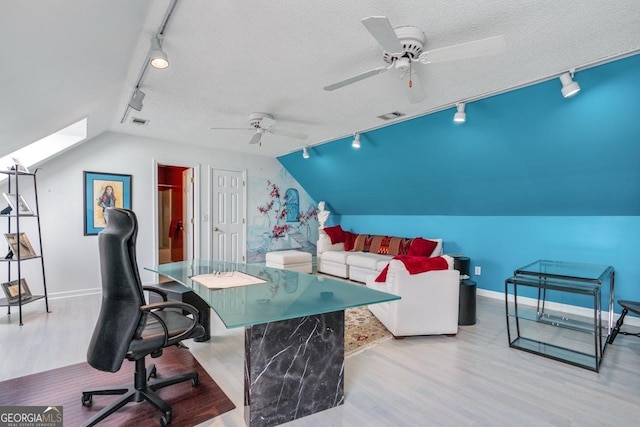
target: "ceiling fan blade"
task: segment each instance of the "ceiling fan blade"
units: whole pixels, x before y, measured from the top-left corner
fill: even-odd
[[[256,132],[252,137],[249,143],[250,144],[255,144],[259,143],[263,134],[264,133]]]
[[[211,127],[208,129],[215,130],[244,130],[244,131],[248,130],[252,130],[254,129],[246,127],[242,128],[237,128],[215,127]]]
[[[269,117],[264,117],[260,122],[260,127],[264,129],[268,129],[272,127],[276,122],[273,118]]]
[[[421,80],[419,76],[416,72],[412,71],[411,74],[411,79],[406,78],[401,82],[404,84],[405,92],[411,104],[416,104],[424,101],[427,99],[427,95]],[[409,85],[409,81],[411,81],[411,86]]]
[[[296,139],[307,139],[308,136],[304,134],[294,132],[286,130],[276,129],[268,129],[267,132],[277,135],[288,137]]]
[[[391,67],[380,67],[360,74],[347,79],[340,82],[329,85],[324,87],[324,90],[328,91],[332,91],[351,84],[367,78],[384,72]]]
[[[418,61],[425,63],[437,63],[457,60],[501,53],[505,50],[506,44],[505,37],[501,35],[488,38],[446,47],[424,52],[419,56]]]
[[[378,42],[384,50],[390,53],[402,53],[404,49],[388,19],[382,16],[372,16],[362,19],[361,22]]]

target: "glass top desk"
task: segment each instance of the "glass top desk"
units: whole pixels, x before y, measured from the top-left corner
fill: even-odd
[[[348,308],[396,300],[401,297],[350,283],[298,272],[270,268],[255,264],[241,264],[209,260],[192,260],[158,265],[146,269],[170,278],[190,288],[209,304],[227,328],[245,327],[245,420],[249,426],[270,426],[280,424],[342,404],[344,400],[344,310]],[[193,276],[214,274],[232,280],[235,271],[259,278],[266,282],[222,289],[212,289],[192,279]]]
[[[544,260],[540,260],[526,266],[516,269],[513,276],[505,281],[505,298],[509,346],[592,370],[598,372],[606,348],[607,338],[603,339],[603,330],[601,314],[603,293],[608,301],[608,322],[605,335],[610,335],[613,326],[614,286],[614,270],[612,266]],[[588,321],[562,311],[562,302],[567,295],[571,295],[571,304],[580,301],[583,306],[592,305],[593,313]],[[559,327],[572,332],[580,332],[592,336],[592,341],[568,334],[551,330]],[[523,295],[536,298],[535,310],[518,301]],[[550,310],[548,301],[554,301],[556,308]],[[515,326],[515,337],[512,341],[511,326]],[[602,289],[606,281],[610,285]],[[511,285],[512,290],[511,299],[509,292]]]

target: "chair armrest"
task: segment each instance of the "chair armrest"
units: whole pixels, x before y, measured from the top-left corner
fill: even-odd
[[[167,292],[159,288],[151,286],[143,286],[143,290],[146,291],[152,292],[161,296],[164,302],[168,302],[168,296]]]
[[[160,302],[140,306],[140,310],[156,319],[162,327],[164,334],[164,346],[169,346],[169,339],[177,342],[188,337],[193,330],[199,325],[199,311],[193,306],[184,302],[172,301]],[[162,310],[166,308],[177,308],[188,312],[193,315],[192,322],[190,326],[183,332],[174,336],[169,336],[168,328],[165,322],[158,315],[154,313],[154,310]]]

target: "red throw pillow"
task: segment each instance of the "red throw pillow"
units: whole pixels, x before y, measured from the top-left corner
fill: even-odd
[[[354,249],[356,237],[359,235],[348,231],[344,231],[345,241],[344,239],[345,251],[350,251]]]
[[[420,237],[416,237],[412,242],[407,253],[408,256],[421,256],[430,257],[434,250],[437,246],[438,242],[424,239]]]
[[[338,226],[326,227],[324,229],[325,233],[326,232],[330,239],[332,244],[343,242],[345,241],[345,233],[339,224]]]

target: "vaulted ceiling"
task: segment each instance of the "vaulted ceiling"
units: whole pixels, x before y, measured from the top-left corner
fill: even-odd
[[[148,69],[140,87],[146,94],[142,111],[125,110],[150,47],[150,39],[157,32],[171,0],[63,0],[57,1],[5,0],[0,7],[0,37],[3,41],[3,65],[0,69],[0,156],[89,116],[89,138],[109,130],[274,157],[384,124],[375,116],[394,111],[416,116],[542,79],[549,79],[563,72],[640,49],[640,3],[636,0],[601,1],[589,0],[515,2],[508,0],[421,2],[409,0],[379,1],[235,1],[179,0],[165,30],[164,48],[172,65],[164,70]],[[386,16],[394,27],[413,24],[423,30],[427,38],[425,49],[429,50],[503,34],[507,48],[502,54],[438,64],[417,65],[418,76],[427,93],[426,101],[411,105],[395,69],[331,92],[322,87],[383,65],[381,47],[361,23],[362,17]],[[211,130],[212,127],[245,128],[249,112],[270,112],[276,121],[274,128],[309,135],[304,141],[273,134],[264,135],[261,146],[248,144],[252,134],[250,130]],[[150,120],[144,127],[131,124],[132,117]]]

